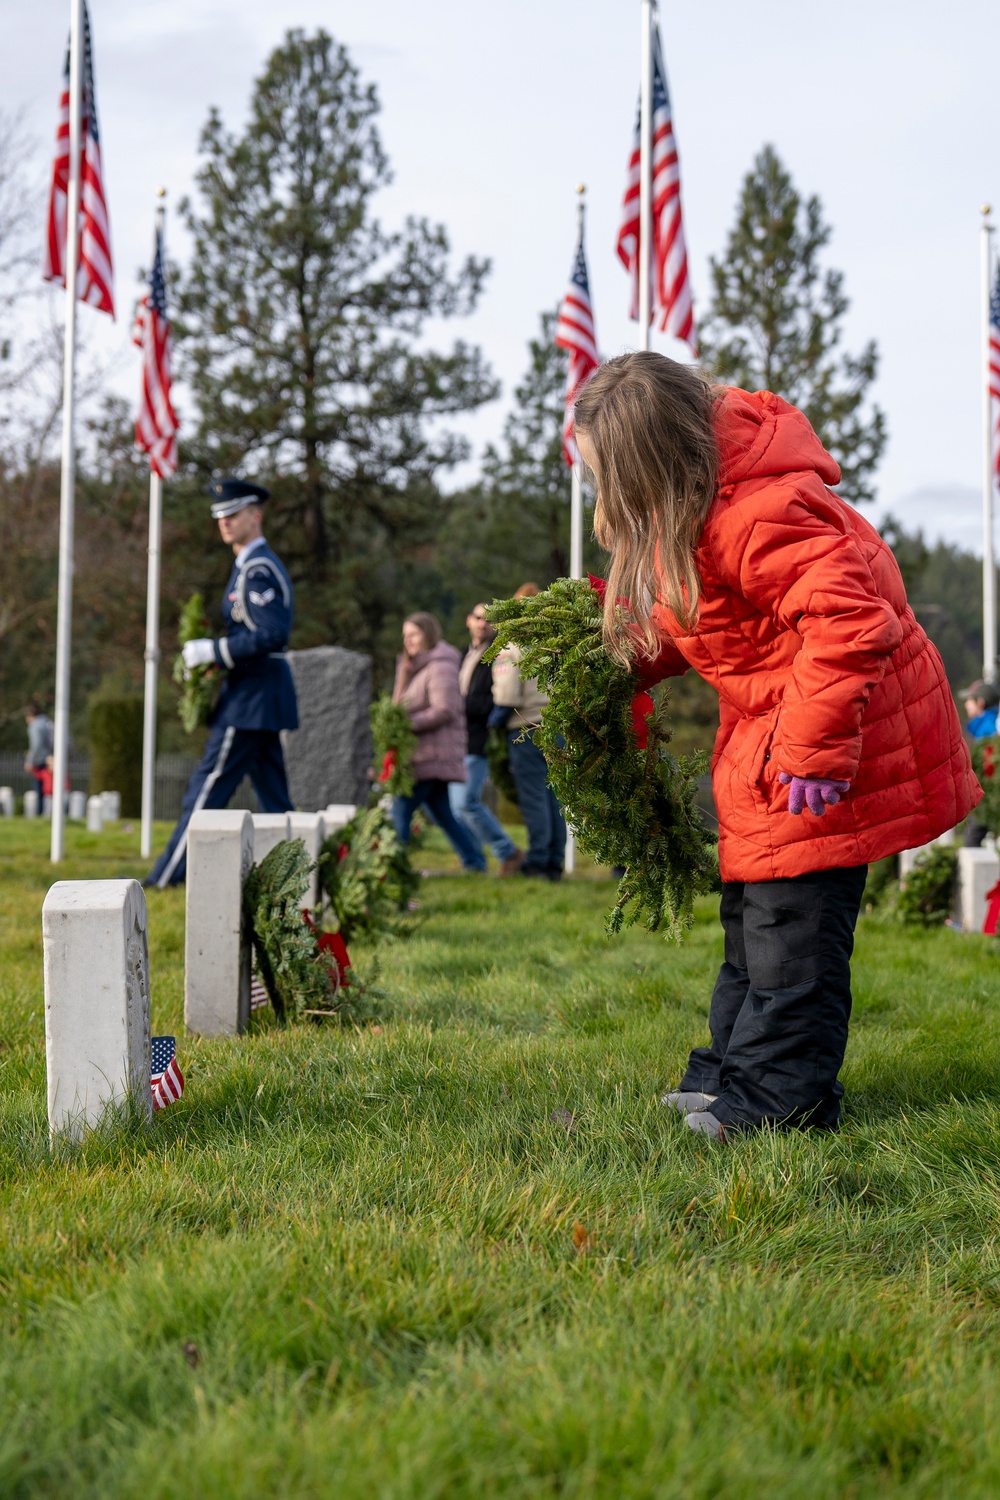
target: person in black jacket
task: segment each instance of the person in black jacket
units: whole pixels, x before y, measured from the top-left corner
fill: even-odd
[[[485,605],[480,603],[473,606],[466,620],[471,642],[462,659],[459,681],[467,716],[468,750],[465,760],[467,779],[465,783],[452,782],[448,785],[452,808],[480,846],[486,844],[500,864],[500,876],[515,874],[523,862],[523,853],[507,835],[494,815],[481,801],[481,791],[488,772],[486,745],[489,718],[494,707],[492,691],[492,667],[481,660],[496,633],[486,619]]]

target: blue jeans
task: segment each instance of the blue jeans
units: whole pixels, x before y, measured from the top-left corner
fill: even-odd
[[[484,871],[486,867],[485,857],[464,825],[453,814],[449,800],[448,783],[440,779],[418,780],[410,796],[394,796],[392,810],[393,823],[401,842],[405,845],[410,842],[410,828],[413,816],[419,807],[424,806],[449,840],[467,871]]]
[[[516,853],[517,847],[504,830],[494,815],[481,801],[482,788],[488,772],[488,762],[486,756],[469,754],[465,758],[467,777],[466,783],[456,782],[449,783],[449,797],[452,810],[480,845],[486,843],[499,863],[509,859]]]
[[[534,745],[534,730],[528,731],[523,739],[519,738],[521,730],[512,730],[507,737],[511,770],[517,789],[520,808],[529,839],[529,847],[521,872],[556,876],[562,874],[566,839],[566,827],[560,806],[548,783],[547,765],[542,752]]]

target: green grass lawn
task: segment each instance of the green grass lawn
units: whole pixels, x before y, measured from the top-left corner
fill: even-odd
[[[0,1298],[0,1493],[3,1497],[510,1496],[746,1497],[993,1496],[1000,1490],[1000,947],[988,938],[904,931],[864,918],[859,931],[844,1130],[838,1136],[766,1135],[720,1147],[692,1135],[656,1101],[706,1031],[707,1002],[722,943],[711,902],[682,947],[636,930],[609,944],[602,932],[612,883],[589,877],[560,885],[465,877],[425,882],[420,930],[381,959],[387,1010],[378,1030],[278,1029],[263,1021],[248,1038],[208,1042],[182,1036],[183,892],[150,894],[153,1030],[177,1032],[187,1094],[138,1137],[121,1132],[51,1155],[46,1130],[40,908],[50,881],[46,827],[0,823]],[[140,874],[137,834],[70,831],[62,878]]]

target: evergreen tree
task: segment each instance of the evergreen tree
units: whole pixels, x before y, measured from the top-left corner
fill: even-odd
[[[543,587],[569,572],[571,474],[561,451],[568,353],[554,344],[555,312],[541,314],[539,335],[528,342],[529,362],[525,376],[514,392],[514,405],[505,422],[500,444],[489,444],[484,453],[481,483],[455,499],[441,555],[441,569],[455,596],[455,611],[461,618],[474,600],[508,596],[523,582],[530,579]],[[584,509],[584,566],[601,573],[605,556],[590,535],[590,510]],[[592,499],[585,490],[585,507]]]
[[[459,342],[442,354],[417,344],[427,318],[469,313],[478,299],[489,263],[472,257],[453,275],[444,228],[410,217],[401,233],[388,234],[372,216],[371,199],[391,177],[374,119],[379,108],[373,86],[364,87],[344,48],[324,32],[288,31],[252,91],[249,123],[241,135],[230,133],[214,109],[202,133],[198,204],[181,205],[194,241],[191,267],[177,295],[177,336],[182,370],[198,403],[197,423],[186,444],[190,478],[201,487],[210,471],[234,469],[266,479],[274,494],[267,529],[299,583],[297,642],[333,641],[376,650],[384,627],[394,633],[442,517],[438,473],[465,457],[468,444],[433,420],[474,408],[496,395],[496,385],[478,350]]]
[[[857,356],[839,352],[841,321],[849,305],[840,271],[820,268],[819,255],[832,235],[817,195],[803,200],[771,145],[760,151],[743,183],[735,221],[723,257],[710,259],[713,294],[708,319],[700,330],[702,358],[719,380],[751,390],[768,389],[803,409],[823,442],[844,472],[839,493],[855,502],[873,499],[871,477],[886,443],[885,417],[878,407],[864,405],[879,362],[875,342],[871,340]]]

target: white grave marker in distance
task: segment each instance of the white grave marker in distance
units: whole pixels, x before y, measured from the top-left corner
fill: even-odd
[[[192,815],[187,832],[185,975],[185,1023],[190,1030],[208,1036],[238,1034],[247,1028],[250,1006],[250,945],[243,914],[243,888],[253,860],[254,836],[250,812],[238,810],[202,810]]]
[[[290,831],[288,836],[292,839],[302,838],[311,865],[316,865],[326,833],[325,813],[310,813],[294,812],[289,815]],[[303,910],[313,910],[319,905],[321,900],[318,870],[314,869],[302,901]]]
[[[279,843],[289,839],[289,813],[258,813],[252,815],[253,831],[253,855],[255,863],[260,864],[266,856]]]

